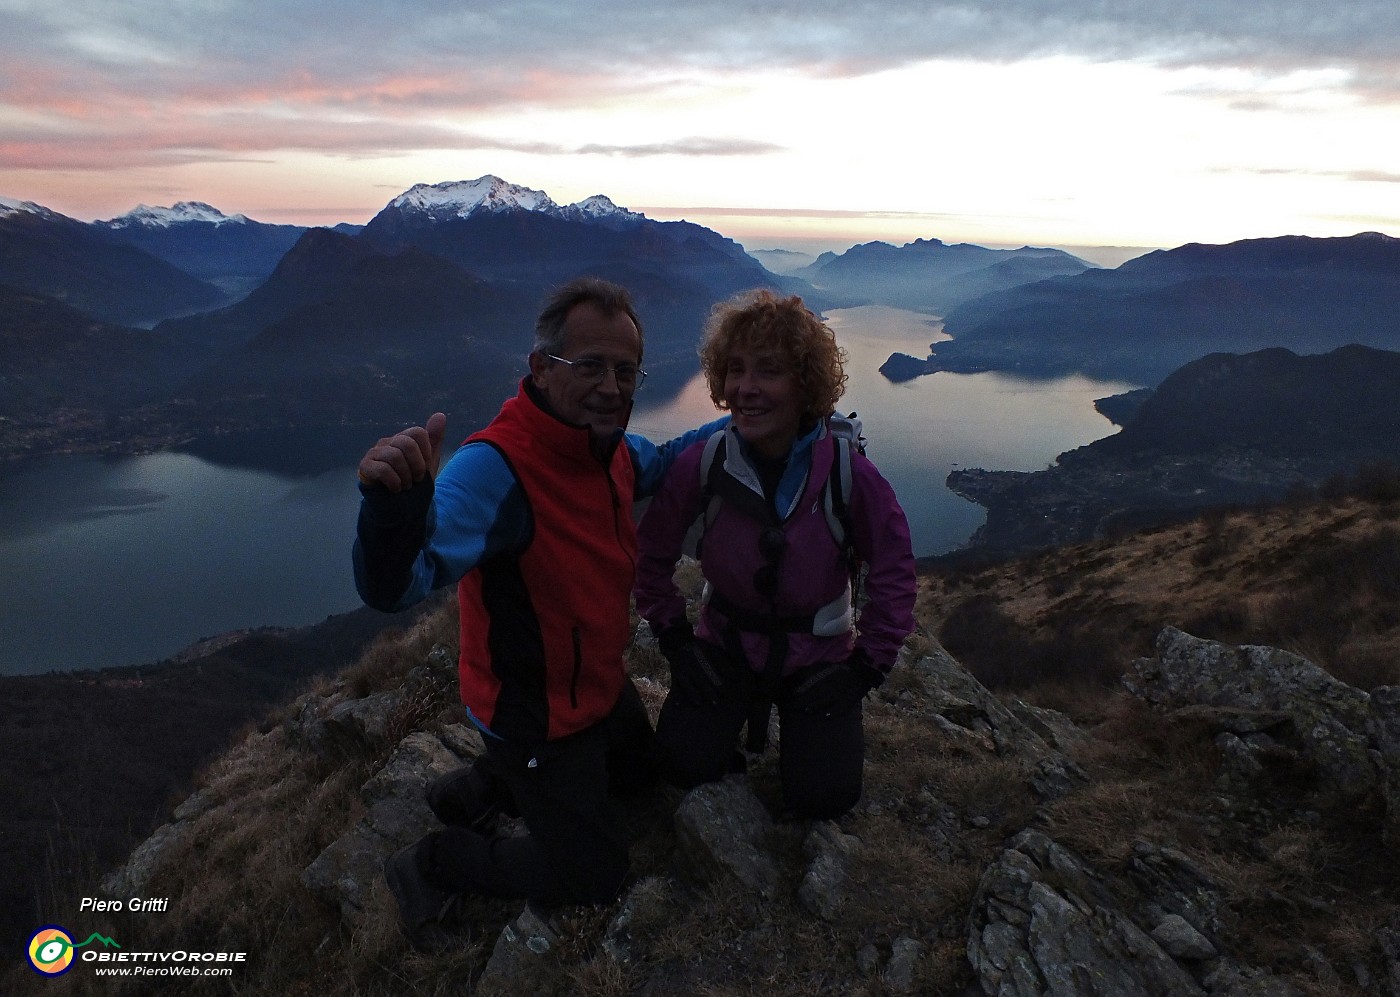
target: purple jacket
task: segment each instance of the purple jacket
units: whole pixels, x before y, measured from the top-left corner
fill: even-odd
[[[790,634],[784,675],[817,662],[845,659],[858,645],[883,672],[891,668],[905,637],[914,629],[915,570],[907,521],[890,485],[864,455],[852,453],[853,486],[849,507],[852,541],[857,555],[869,569],[863,588],[868,599],[853,633],[849,615],[849,568],[828,524],[821,498],[836,450],[824,422],[794,444],[776,496],[786,544],[771,612],[792,617],[815,615],[815,632]],[[658,629],[685,618],[685,602],[671,578],[689,528],[706,511],[700,471],[704,440],[686,449],[676,460],[640,524],[635,596],[639,614]],[[696,635],[725,646],[726,617],[708,601],[712,591],[720,593],[733,604],[770,612],[769,598],[755,589],[754,574],[767,563],[758,543],[763,524],[724,501],[705,532],[699,560],[708,585]],[[735,429],[727,430],[725,469],[739,482],[761,495],[761,486]],[[768,636],[745,631],[740,637],[750,667],[761,671],[767,658]]]

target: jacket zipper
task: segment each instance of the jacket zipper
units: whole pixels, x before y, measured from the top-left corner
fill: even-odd
[[[582,641],[581,630],[580,626],[573,626],[572,631],[572,637],[574,656],[573,673],[570,688],[570,701],[572,708],[578,709],[578,684],[582,668]]]
[[[629,557],[634,573],[636,569],[635,557],[628,551],[624,542],[622,524],[624,515],[630,517],[631,509],[624,506],[617,484],[611,473],[610,463],[600,465],[609,489],[613,510],[614,534],[618,547]]]

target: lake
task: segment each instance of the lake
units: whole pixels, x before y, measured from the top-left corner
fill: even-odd
[[[185,454],[164,453],[130,458],[58,457],[28,461],[0,475],[0,674],[27,674],[148,662],[170,656],[197,639],[236,629],[273,625],[302,626],[359,606],[350,571],[349,551],[358,505],[353,456],[338,470],[303,478],[217,464]],[[877,372],[892,351],[926,356],[928,343],[944,337],[929,316],[874,306],[833,312],[827,317],[848,353],[849,386],[840,408],[860,413],[869,442],[868,454],[893,485],[910,520],[917,555],[943,553],[962,544],[985,518],[981,508],[950,493],[942,482],[955,466],[1026,470],[1043,469],[1059,453],[1109,434],[1115,428],[1092,408],[1093,400],[1135,386],[1076,377],[1031,382],[995,373],[965,375],[938,373],[895,385]],[[714,408],[698,376],[676,398],[650,400],[640,392],[631,428],[660,440],[713,417]],[[449,426],[453,437],[465,436],[469,427]]]

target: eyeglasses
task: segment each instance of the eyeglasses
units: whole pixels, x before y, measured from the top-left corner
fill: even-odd
[[[648,374],[635,364],[625,363],[611,367],[599,360],[591,358],[571,360],[549,354],[544,355],[550,359],[571,366],[574,375],[578,380],[593,384],[601,384],[609,370],[613,373],[619,387],[627,387],[640,388]]]

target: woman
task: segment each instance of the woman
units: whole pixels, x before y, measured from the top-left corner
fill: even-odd
[[[708,322],[699,353],[713,402],[731,414],[731,424],[711,441],[696,443],[678,457],[640,525],[636,601],[671,666],[672,686],[657,723],[658,751],[663,774],[682,788],[718,779],[736,767],[738,731],[748,722],[750,751],[762,750],[772,704],[780,710],[780,775],[787,807],[798,817],[833,818],[847,811],[860,797],[864,748],[861,704],[866,693],[884,680],[914,622],[915,575],[907,521],[888,483],[865,456],[838,440],[847,422],[832,415],[845,386],[844,355],[831,331],[798,299],[759,290],[717,307]],[[689,532],[698,522],[704,530],[697,550],[706,584],[697,628],[687,622],[686,605],[671,576]],[[857,563],[866,567],[863,584],[868,600],[854,628],[852,585]]]

